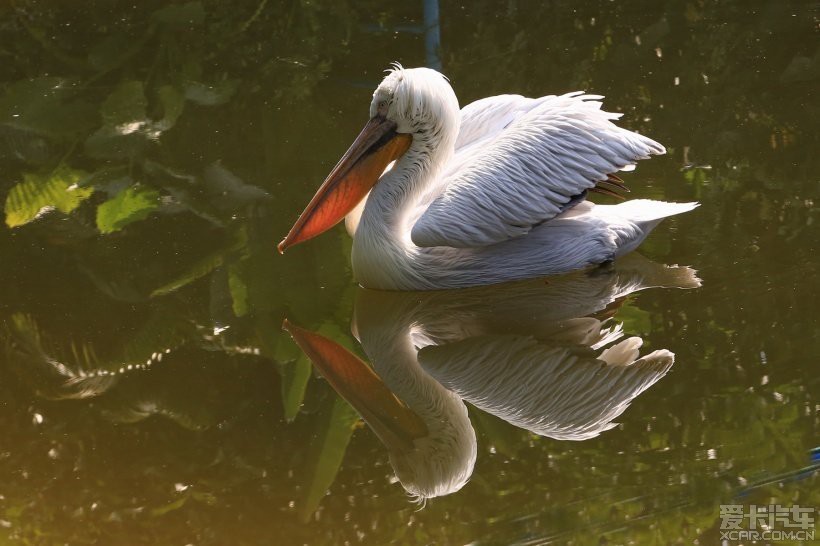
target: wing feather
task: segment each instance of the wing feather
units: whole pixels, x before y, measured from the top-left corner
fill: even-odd
[[[455,146],[456,150],[464,149],[495,135],[519,117],[525,114],[543,102],[544,98],[534,99],[516,95],[498,95],[475,101],[462,108],[460,115],[460,129]]]
[[[621,116],[601,110],[600,96],[577,93],[529,99],[515,95],[492,97],[468,105],[462,111],[462,129],[457,140],[455,157],[445,169],[439,194],[416,222],[411,232],[412,242],[421,247],[441,246],[462,247],[485,246],[523,235],[564,211],[570,203],[618,170],[631,170],[637,160],[666,152],[662,145],[642,135],[620,128],[611,122]]]

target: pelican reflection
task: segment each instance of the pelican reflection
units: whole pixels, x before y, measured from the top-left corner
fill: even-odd
[[[662,378],[674,364],[674,354],[663,348],[641,356],[642,338],[626,335],[612,317],[628,295],[647,288],[695,288],[701,284],[692,268],[657,264],[635,254],[606,269],[504,285],[435,292],[394,292],[359,289],[356,298],[352,329],[372,367],[330,339],[287,323],[286,328],[338,393],[356,409],[388,449],[390,461],[403,488],[420,500],[459,491],[471,477],[476,458],[476,437],[465,402],[535,434],[561,440],[586,440],[610,429],[635,398]]]

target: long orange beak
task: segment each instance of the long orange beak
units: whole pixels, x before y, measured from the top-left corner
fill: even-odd
[[[414,440],[428,435],[428,430],[423,420],[397,397],[366,363],[335,342],[317,333],[300,328],[292,324],[286,318],[282,328],[289,332],[294,340],[330,384],[364,419],[380,439],[392,451],[405,452],[412,449]]]
[[[286,248],[314,237],[328,230],[345,217],[367,194],[377,181],[389,163],[404,154],[412,141],[412,135],[396,133],[396,123],[381,116],[376,116],[369,121],[354,142],[331,172],[284,239],[278,246],[279,253],[283,253]]]

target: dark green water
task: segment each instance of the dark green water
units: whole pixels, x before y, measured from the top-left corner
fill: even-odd
[[[412,68],[426,63],[421,2],[365,3],[210,2],[93,2],[69,5],[21,0],[0,6],[0,197],[6,216],[0,232],[0,544],[203,545],[242,544],[622,544],[719,543],[720,503],[820,506],[818,476],[810,451],[818,445],[820,330],[820,200],[817,91],[820,75],[817,4],[812,2],[441,2],[441,62],[462,104],[491,94],[514,93],[535,96],[581,90],[604,95],[606,109],[625,113],[620,123],[664,143],[670,152],[625,175],[634,196],[703,203],[698,210],[660,224],[635,257],[591,273],[460,294],[406,296],[368,293],[354,286],[349,265],[350,240],[341,227],[280,256],[274,248],[366,119],[371,94],[391,60]],[[390,458],[385,445],[314,369],[281,327],[284,318],[363,357],[422,420],[426,403],[401,380],[413,370],[445,403],[451,417],[427,418],[428,433],[458,426],[468,455],[446,454],[458,479],[420,509],[402,486],[422,478]],[[676,358],[629,398],[597,402],[592,387],[557,380],[600,363],[592,341],[567,334],[581,323],[598,330],[623,324],[624,335],[643,338],[642,355],[668,349]],[[429,337],[419,358],[426,371],[406,366],[384,338],[409,335],[411,327]],[[618,408],[580,441],[581,419],[560,413],[575,402],[590,402],[593,415]],[[539,357],[529,367],[500,348],[531,340]],[[454,361],[471,354],[478,385]],[[553,423],[509,423],[515,411]],[[428,371],[461,397],[430,387]],[[518,396],[499,392],[504,384],[525,385]],[[360,345],[349,331],[354,314]],[[349,389],[362,398],[376,391]]]

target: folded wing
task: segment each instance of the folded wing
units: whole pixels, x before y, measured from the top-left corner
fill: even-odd
[[[637,160],[665,152],[664,146],[650,139],[612,124],[621,115],[601,111],[600,96],[577,93],[533,99],[512,95],[488,98],[468,105],[462,110],[462,127],[456,146],[456,155],[443,173],[442,190],[412,227],[411,238],[416,245],[424,247],[438,246],[467,247],[485,246],[524,235],[534,227],[554,217],[583,198],[586,192],[618,170],[630,170]]]

